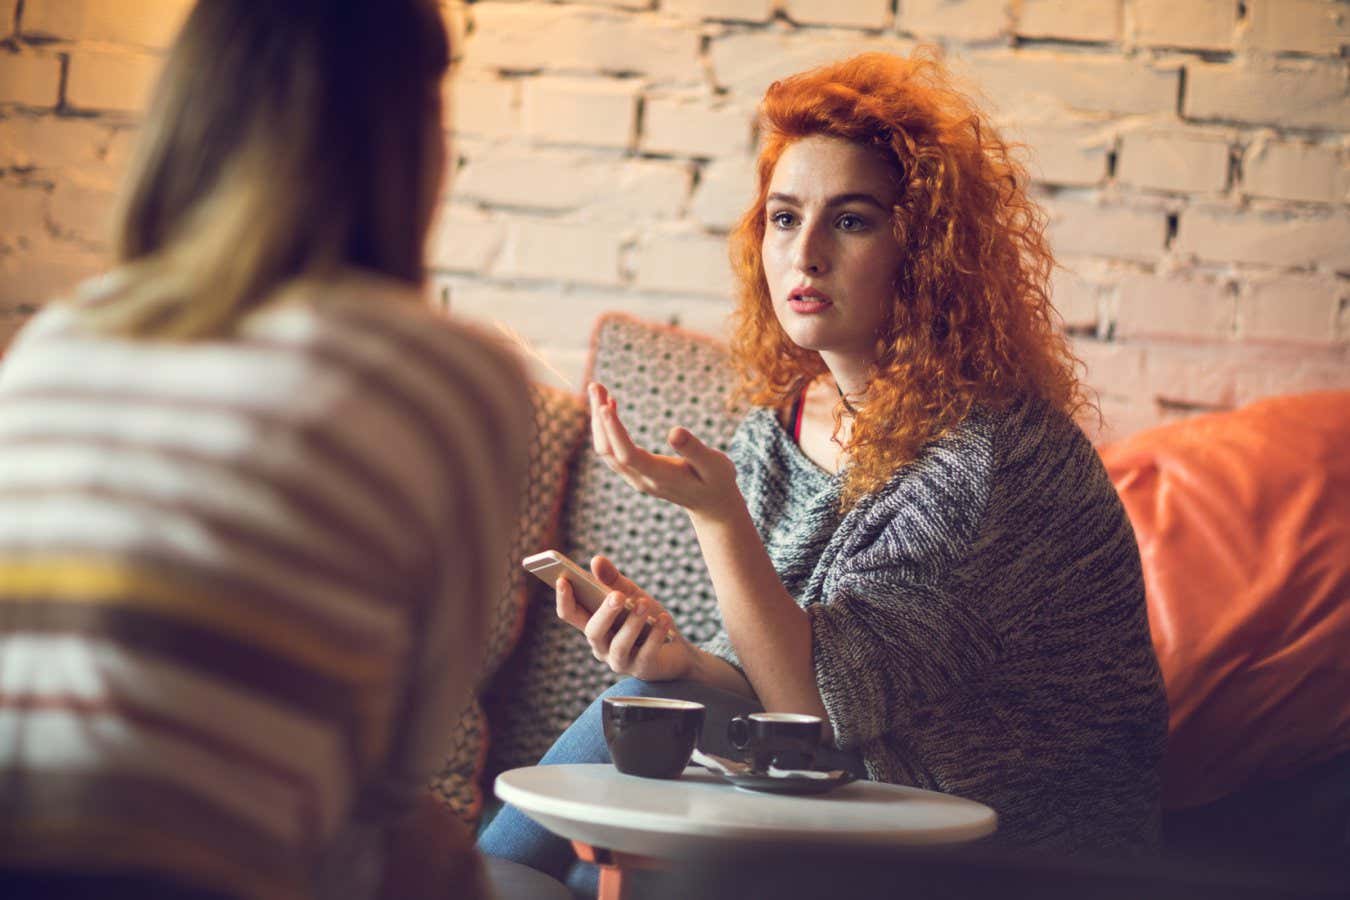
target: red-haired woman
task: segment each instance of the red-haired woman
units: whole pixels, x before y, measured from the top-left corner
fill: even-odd
[[[1046,292],[1052,261],[1039,212],[1006,145],[932,60],[868,54],[774,83],[762,103],[757,197],[731,237],[740,290],[732,350],[754,408],[739,428],[729,457],[706,446],[684,427],[669,433],[675,456],[652,455],[633,445],[604,386],[590,385],[594,449],[636,489],[684,507],[693,522],[718,599],[725,630],[702,648],[679,638],[667,612],[601,556],[592,561],[595,574],[615,592],[593,617],[579,609],[565,580],[558,586],[558,615],[585,633],[597,657],[628,676],[615,691],[688,697],[709,703],[708,741],[720,737],[720,712],[746,705],[822,716],[844,763],[852,759],[870,778],[956,793],[985,802],[999,812],[1001,840],[1061,852],[1132,853],[1156,845],[1166,701],[1149,634],[1137,545],[1111,484],[1074,416],[1089,407]],[[593,707],[560,741],[545,761],[605,758]],[[540,844],[510,815],[483,842],[485,849],[538,864]],[[650,621],[676,639],[635,641]]]

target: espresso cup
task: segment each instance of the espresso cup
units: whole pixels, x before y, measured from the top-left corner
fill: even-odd
[[[700,734],[705,714],[705,707],[698,703],[673,699],[621,696],[603,698],[602,715],[604,736],[616,768],[621,772],[642,777],[671,779],[679,777],[688,764]]]
[[[733,718],[728,725],[728,739],[742,753],[754,772],[765,772],[771,765],[783,769],[810,769],[823,735],[823,724],[820,717],[802,714],[764,712]]]

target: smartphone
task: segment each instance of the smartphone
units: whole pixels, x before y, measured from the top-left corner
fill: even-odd
[[[611,590],[603,585],[588,571],[556,550],[548,550],[522,559],[522,566],[552,588],[560,575],[565,575],[572,586],[574,598],[589,613],[595,613]]]

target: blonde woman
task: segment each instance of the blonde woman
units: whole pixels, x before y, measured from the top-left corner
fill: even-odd
[[[524,462],[527,421],[523,375],[508,355],[424,308],[422,249],[446,164],[439,96],[450,48],[432,0],[199,1],[174,46],[144,125],[115,230],[117,265],[110,274],[40,313],[17,339],[0,370],[0,874],[5,896],[474,896],[475,863],[436,836],[422,792],[473,682],[485,628],[484,599],[496,595]]]

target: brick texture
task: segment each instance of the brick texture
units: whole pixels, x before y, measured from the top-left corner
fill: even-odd
[[[51,222],[57,232],[90,244],[104,245],[108,242],[112,211],[116,200],[116,193],[113,185],[76,174],[59,181],[51,194],[49,206]]]
[[[1076,41],[1092,41],[1105,42],[1118,40],[1121,33],[1121,0],[1022,0],[1016,23],[1016,33],[1022,36],[1040,38],[1053,38]]]
[[[983,41],[995,39],[1008,32],[1011,21],[1011,0],[905,0],[900,6],[900,13],[897,24],[900,30],[922,38],[952,37],[967,41]]]
[[[622,213],[641,207],[646,215],[665,219],[676,215],[688,192],[690,176],[687,168],[671,163],[596,158],[559,151],[540,150],[486,153],[471,157],[455,183],[455,199],[476,201],[492,205],[560,212],[592,208],[612,208]]]
[[[506,232],[505,225],[485,213],[461,206],[455,206],[443,210],[429,239],[428,258],[433,267],[451,271],[487,274],[501,251]]]
[[[753,198],[755,186],[753,163],[749,158],[724,158],[711,163],[702,170],[698,186],[694,194],[690,211],[695,220],[706,227],[728,231],[745,211]]]
[[[1035,180],[1048,184],[1074,186],[1086,186],[1099,184],[1106,178],[1108,169],[1108,156],[1115,144],[1115,136],[1111,129],[1092,123],[1039,123],[1024,123],[1009,132],[1008,137],[1027,144],[1025,154],[1030,173]]]
[[[1044,110],[1047,102],[1073,110],[1127,114],[1166,114],[1176,109],[1179,87],[1179,70],[1173,65],[1156,65],[1140,60],[1037,51],[1017,52],[999,51],[967,57],[957,68],[972,77],[981,92],[992,100],[1001,115],[1011,116],[1027,109],[1033,112]]]
[[[798,33],[769,32],[732,33],[712,39],[710,47],[710,60],[715,83],[752,103],[757,103],[765,90],[773,81],[810,68],[858,53],[874,51],[907,55],[916,46],[913,42],[896,38],[860,38],[855,34],[831,32],[808,36]]]
[[[642,289],[698,294],[712,294],[729,298],[732,288],[731,272],[725,240],[701,235],[656,235],[641,244],[638,249],[636,286]]]
[[[1153,261],[1163,254],[1166,237],[1166,220],[1163,212],[1129,207],[1102,205],[1080,200],[1056,201],[1050,208],[1050,239],[1055,252],[1062,255],[1099,256],[1141,261]]]
[[[1102,286],[1088,280],[1071,268],[1058,268],[1052,275],[1051,291],[1052,301],[1067,327],[1081,329],[1096,329],[1101,320]]]
[[[122,0],[26,0],[23,12],[22,31],[25,36],[40,36],[72,41],[103,41],[164,48],[171,42],[192,6],[191,0],[139,0],[133,3]]]
[[[580,145],[624,149],[631,146],[635,137],[638,89],[636,82],[607,79],[540,78],[526,80],[522,90],[522,118],[526,136],[538,142]]]
[[[888,28],[893,22],[890,0],[784,0],[784,10],[792,21],[803,24],[832,25],[870,29]]]
[[[48,117],[14,117],[0,120],[0,168],[21,168],[52,169],[75,168],[86,170],[107,165],[109,179],[122,170],[107,164],[106,155],[113,133],[105,126],[85,119]]]
[[[33,107],[54,107],[59,99],[61,72],[61,62],[56,56],[32,53],[7,53],[0,50],[0,103],[13,103]]]
[[[752,111],[736,105],[712,105],[706,94],[694,97],[654,97],[647,100],[644,107],[644,125],[641,149],[645,152],[712,158],[749,152],[754,117]]]
[[[1198,132],[1135,132],[1125,133],[1121,139],[1116,175],[1120,182],[1144,188],[1185,193],[1214,193],[1223,191],[1228,185],[1230,155],[1230,146],[1226,137]]]
[[[1350,8],[1339,0],[1247,0],[1248,26],[1245,37],[1246,46],[1265,51],[1334,55],[1340,52],[1341,47],[1350,43]]]
[[[1337,338],[1336,328],[1341,302],[1350,295],[1345,285],[1333,278],[1290,275],[1251,282],[1238,299],[1238,330],[1243,339],[1282,341],[1316,344],[1344,343],[1344,338]]]
[[[45,234],[46,211],[48,191],[40,184],[23,184],[0,180],[0,236],[7,238],[31,238]]]
[[[1214,281],[1191,278],[1128,274],[1119,283],[1119,306],[1116,322],[1117,334],[1124,337],[1159,336],[1210,339],[1223,339],[1232,335],[1234,324],[1234,301],[1226,285]]]
[[[520,131],[519,84],[516,80],[505,81],[486,78],[460,77],[449,81],[447,111],[455,133],[493,137],[510,137]]]
[[[1232,47],[1237,26],[1237,4],[1231,0],[1133,0],[1133,14],[1135,25],[1134,39],[1144,45],[1224,50]]]
[[[532,221],[521,221],[508,224],[506,241],[497,272],[508,277],[576,282],[584,284],[616,285],[620,283],[619,254],[626,232],[616,228],[584,223],[563,223]]]
[[[1254,64],[1247,65],[1194,63],[1187,65],[1187,87],[1184,103],[1184,114],[1187,118],[1223,120],[1290,127],[1350,130],[1350,99],[1345,62],[1302,62],[1284,61],[1276,69]]]
[[[140,113],[147,103],[160,66],[160,59],[144,55],[86,50],[73,54],[69,64],[65,95],[66,103],[80,109]]]
[[[1303,216],[1280,212],[1259,211],[1239,212],[1221,209],[1194,208],[1182,211],[1174,250],[1210,262],[1239,262],[1286,268],[1316,266],[1341,271],[1350,270],[1350,218],[1343,214]]]
[[[765,22],[773,15],[774,7],[772,0],[661,0],[660,7],[663,13],[681,17],[716,20],[758,22]]]
[[[1343,203],[1350,199],[1350,169],[1344,151],[1337,147],[1286,141],[1261,141],[1250,146],[1243,160],[1243,191],[1253,196],[1298,201],[1325,203]]]

